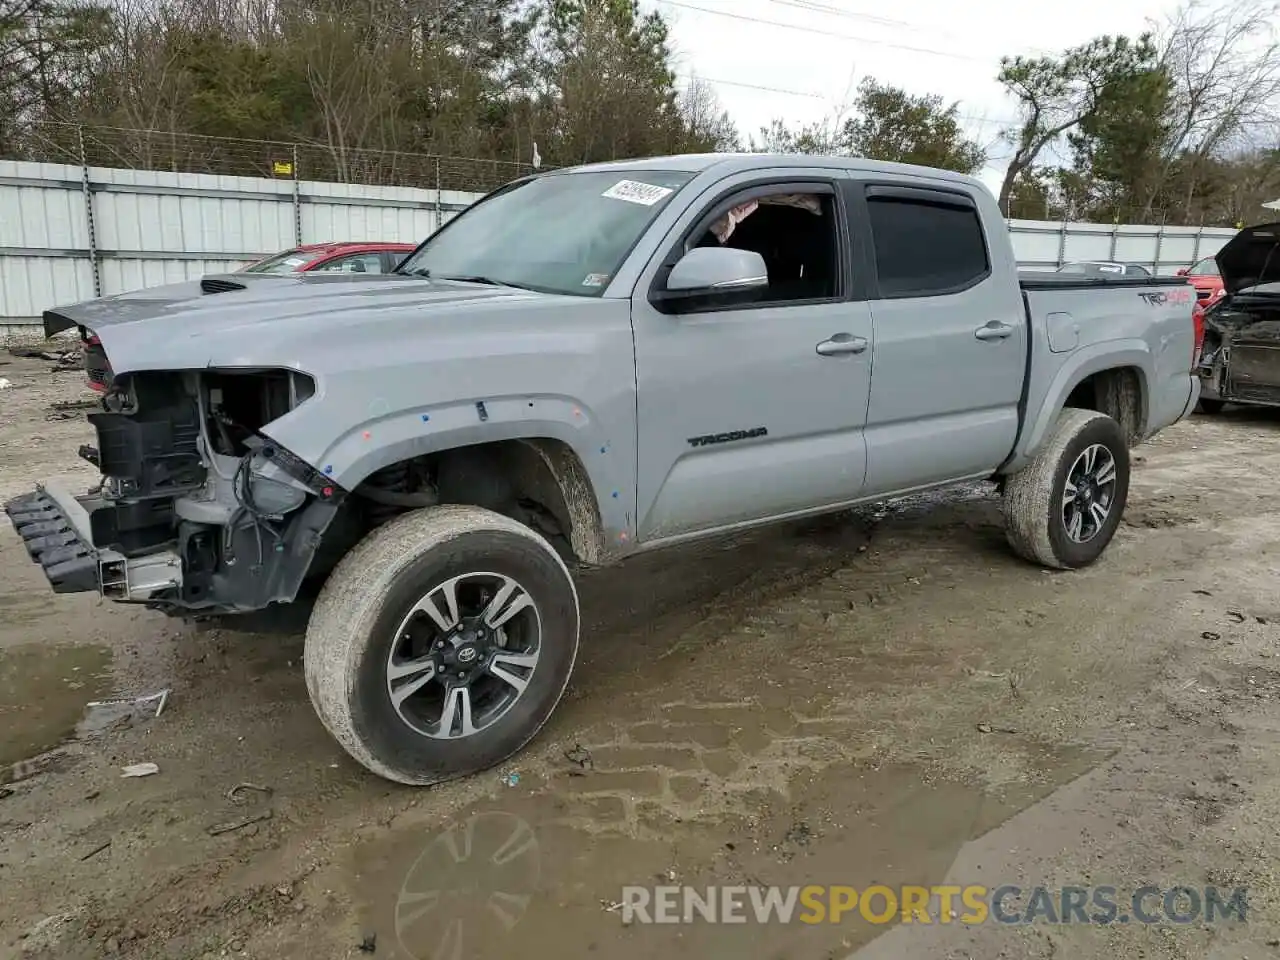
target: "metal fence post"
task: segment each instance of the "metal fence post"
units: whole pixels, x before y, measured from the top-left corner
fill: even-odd
[[[1065,216],[1060,225],[1059,240],[1057,258],[1057,266],[1062,266],[1065,262],[1066,245],[1068,233],[1068,222]]]
[[[435,161],[435,181],[436,185],[435,194],[435,213],[433,230],[439,230],[443,225],[442,181],[440,161],[438,157]]]
[[[1116,261],[1119,227],[1119,223],[1118,218],[1114,219],[1110,237],[1110,246],[1108,259],[1112,262]]]
[[[83,126],[77,125],[78,148],[80,159],[82,193],[85,209],[87,231],[88,251],[91,269],[94,297],[102,297],[101,277],[96,245],[96,235],[92,194]]]
[[[1203,215],[1195,236],[1193,249],[1192,264],[1197,263],[1200,258],[1199,253],[1203,236],[1204,224]]]
[[[303,242],[302,220],[300,186],[299,157],[297,144],[293,144],[292,149],[292,167],[293,179],[292,196],[294,219],[295,246],[301,246]]]
[[[1162,263],[1162,252],[1166,219],[1162,213],[1161,222],[1157,232],[1156,241],[1155,256],[1153,266],[1155,274],[1160,275],[1160,270]]]

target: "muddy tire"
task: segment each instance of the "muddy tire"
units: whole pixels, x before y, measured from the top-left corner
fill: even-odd
[[[1033,460],[1018,473],[1009,477],[1002,495],[1007,539],[1019,557],[1055,569],[1079,568],[1096,561],[1113,537],[1126,505],[1130,474],[1130,456],[1124,432],[1114,419],[1093,411],[1066,407]]]
[[[1221,412],[1225,404],[1223,400],[1200,398],[1197,407],[1198,412],[1208,415],[1215,415]]]
[[[320,593],[307,629],[304,658],[307,690],[324,726],[356,761],[383,778],[408,785],[427,785],[477,772],[503,761],[528,743],[551,715],[569,681],[579,644],[579,614],[577,592],[564,562],[541,536],[514,520],[481,508],[450,505],[419,510],[399,517],[371,533],[338,564]]]

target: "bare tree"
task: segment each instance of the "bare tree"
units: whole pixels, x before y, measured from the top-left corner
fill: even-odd
[[[740,146],[738,130],[725,110],[711,85],[695,75],[688,80],[680,95],[679,104],[691,141],[699,147],[710,150],[730,152],[738,150]]]
[[[1275,123],[1280,114],[1280,40],[1276,32],[1280,19],[1280,4],[1272,0],[1232,0],[1214,5],[1201,0],[1192,0],[1162,24],[1157,35],[1158,61],[1172,81],[1169,136],[1161,155],[1162,181],[1167,181],[1176,163],[1190,168],[1184,184],[1187,213],[1209,159],[1245,145],[1249,131]],[[1150,215],[1156,197],[1147,200],[1146,211]]]

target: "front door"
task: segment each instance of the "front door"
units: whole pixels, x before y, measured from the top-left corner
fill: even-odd
[[[866,459],[863,429],[870,381],[872,338],[870,313],[851,272],[842,198],[834,174],[789,170],[772,179],[758,171],[710,186],[678,223],[637,286],[633,306],[638,392],[638,533],[643,542],[791,514],[855,499],[863,488]],[[761,301],[743,306],[677,314],[660,312],[647,299],[653,283],[663,280],[663,269],[693,246],[722,244],[760,252],[769,271],[769,287]]]

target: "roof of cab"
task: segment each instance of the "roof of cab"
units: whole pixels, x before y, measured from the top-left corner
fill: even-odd
[[[700,173],[714,168],[726,175],[749,171],[763,167],[820,167],[833,169],[917,177],[924,176],[987,189],[977,178],[948,170],[856,157],[813,155],[732,153],[710,153],[653,157],[604,162],[546,171],[550,173],[595,172],[622,172],[649,170],[664,170]]]

